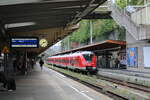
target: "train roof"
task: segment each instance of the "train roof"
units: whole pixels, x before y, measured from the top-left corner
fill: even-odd
[[[93,52],[89,51],[76,51],[78,52],[66,54],[62,55],[52,56],[47,58],[54,58],[57,57],[55,58],[62,57],[75,56],[78,56],[82,54],[95,54]]]

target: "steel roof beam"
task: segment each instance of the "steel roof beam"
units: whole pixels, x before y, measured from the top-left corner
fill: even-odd
[[[16,12],[16,8],[19,12],[19,9],[21,11],[22,10],[26,11],[27,10],[31,10],[31,8],[34,10],[40,9],[38,10],[42,9],[40,10],[45,9],[52,9],[56,8],[69,7],[78,6],[82,6],[88,4],[89,0],[85,0],[81,1],[83,0],[79,0],[77,1],[73,1],[59,2],[55,2],[43,3],[39,3],[33,4],[35,3],[28,4],[24,4],[14,5],[4,6],[0,6],[0,12],[8,13],[7,12],[9,13],[10,11],[15,12]],[[21,8],[23,9],[20,9]]]
[[[70,25],[75,24],[78,22],[86,15],[90,13],[94,10],[100,5],[104,3],[104,2],[108,0],[97,0],[97,5],[95,7],[91,7],[91,6],[95,1],[96,0],[91,0],[87,6],[86,6],[84,11],[77,14],[74,19],[71,23],[68,24],[72,24]]]
[[[94,12],[82,18],[85,19],[112,19],[111,15],[110,17],[111,12]]]
[[[1,15],[3,19],[4,18],[13,17],[13,18],[18,17],[31,16],[31,17],[34,16],[44,15],[49,14],[53,15],[54,13],[54,15],[59,14],[59,13],[63,15],[64,14],[70,14],[78,12],[84,10],[78,7],[75,8],[69,8],[55,9],[50,10],[46,11],[35,11],[31,12],[33,11],[21,12],[15,14],[11,13],[10,13],[2,15],[1,13],[0,17]]]
[[[42,16],[44,15],[36,16],[31,16],[33,17],[28,16],[24,17],[12,18],[8,18],[4,19],[3,23],[4,22],[6,24],[16,23],[27,22],[34,22],[41,21],[41,22],[45,21],[49,21],[62,20],[66,20],[66,21],[70,20],[68,21],[72,20],[72,19],[75,14],[68,14],[66,15],[57,14],[53,15],[46,15]]]
[[[65,27],[65,26],[67,23],[68,22],[60,21],[56,23],[55,22],[51,22],[48,24],[49,23],[43,24],[45,23],[40,24],[42,23],[37,23],[36,25],[30,26],[18,27],[12,28],[8,28],[7,31],[9,33],[24,32],[29,32],[27,31],[37,30],[49,28],[54,28],[61,27]],[[24,34],[19,34],[22,35]],[[23,30],[25,31],[22,31]]]

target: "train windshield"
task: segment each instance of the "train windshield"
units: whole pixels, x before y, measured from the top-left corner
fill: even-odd
[[[95,54],[83,54],[83,56],[87,62],[91,62],[94,55]]]

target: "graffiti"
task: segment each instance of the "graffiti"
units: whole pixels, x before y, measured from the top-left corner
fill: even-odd
[[[137,67],[138,63],[137,58],[137,48],[127,48],[127,63],[129,67]]]

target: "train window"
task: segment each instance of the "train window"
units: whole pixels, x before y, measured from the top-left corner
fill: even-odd
[[[94,55],[92,54],[83,54],[83,56],[87,62],[91,62]]]

